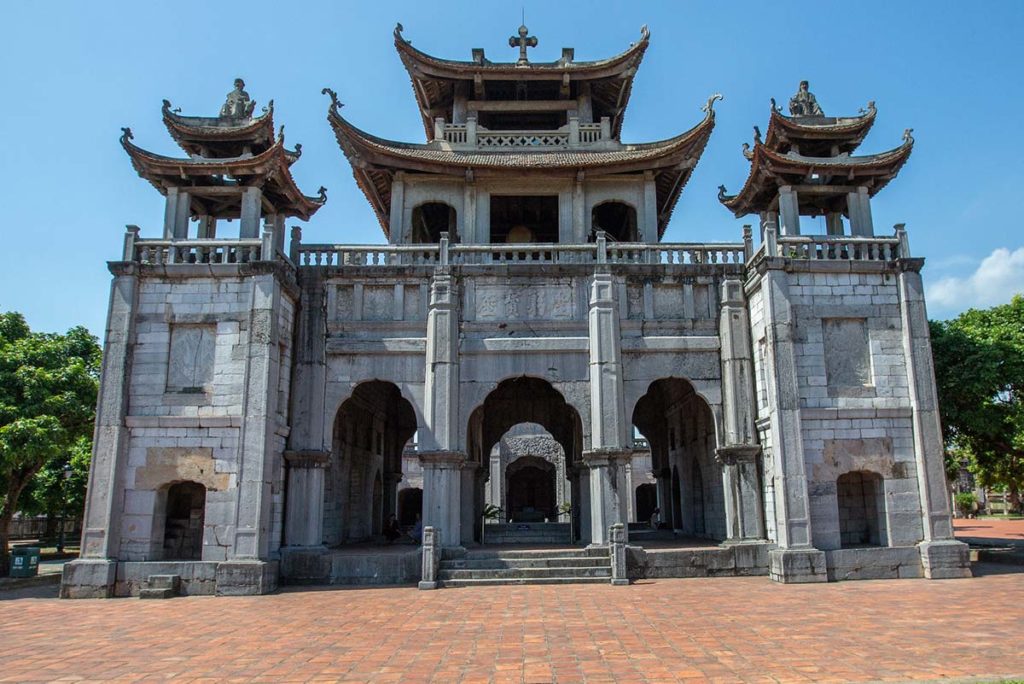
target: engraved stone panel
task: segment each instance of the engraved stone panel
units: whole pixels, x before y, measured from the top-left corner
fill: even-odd
[[[201,391],[208,388],[213,381],[215,349],[215,327],[211,325],[174,325],[171,329],[170,346],[166,388],[166,392],[178,392]]]
[[[694,285],[693,289],[694,297],[694,314],[695,318],[702,318],[713,317],[711,313],[712,309],[710,303],[710,287],[707,285]]]
[[[630,319],[642,319],[644,314],[643,297],[643,286],[639,284],[631,284],[627,286],[627,317]]]
[[[352,320],[354,313],[354,300],[353,287],[349,285],[342,285],[337,287],[337,300],[335,316],[337,320],[345,321]]]
[[[394,285],[378,286],[372,286],[366,285],[363,291],[363,320],[380,321],[389,321],[394,319]]]
[[[421,300],[421,288],[417,285],[407,286],[404,289],[404,299],[403,320],[421,320],[424,318],[423,311],[423,304]]]
[[[675,283],[669,283],[665,284],[655,284],[653,287],[653,299],[655,318],[662,319],[684,318],[684,312],[682,292],[682,287]]]
[[[571,283],[560,283],[553,285],[546,285],[476,286],[476,320],[568,320],[573,318],[574,308],[574,290]]]
[[[823,335],[823,344],[825,357],[827,384],[830,396],[849,395],[848,390],[861,390],[871,385],[871,369],[867,328],[865,319],[843,318],[822,319]]]

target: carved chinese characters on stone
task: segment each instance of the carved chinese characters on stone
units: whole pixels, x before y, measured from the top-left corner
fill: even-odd
[[[517,320],[564,320],[573,318],[574,311],[573,287],[567,283],[556,287],[530,285],[490,286],[478,286],[476,292],[476,320],[496,320],[500,319]]]

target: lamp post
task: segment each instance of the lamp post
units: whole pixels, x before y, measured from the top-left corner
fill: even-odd
[[[67,501],[67,493],[66,489],[68,481],[72,475],[72,468],[70,463],[65,463],[62,470],[61,491],[62,506],[58,534],[58,539],[57,552],[63,555],[65,542],[65,529]]]

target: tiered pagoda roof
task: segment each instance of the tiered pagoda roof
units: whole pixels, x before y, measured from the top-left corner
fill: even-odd
[[[466,82],[474,98],[483,99],[491,83],[507,81],[561,81],[559,97],[570,98],[574,84],[588,83],[594,103],[595,117],[609,116],[613,136],[619,137],[635,74],[639,67],[649,43],[650,33],[646,26],[642,27],[640,40],[618,55],[607,59],[575,62],[573,48],[562,48],[562,58],[553,62],[527,62],[525,58],[513,63],[496,63],[485,58],[483,49],[473,49],[473,61],[450,60],[431,56],[417,49],[402,35],[403,27],[399,23],[394,30],[395,46],[411,80],[427,136],[431,136],[434,118],[440,116],[452,121],[456,83]]]
[[[163,119],[172,137],[189,156],[181,158],[156,154],[134,145],[132,131],[126,127],[120,140],[138,174],[164,195],[172,186],[190,193],[192,214],[231,218],[240,216],[241,190],[248,186],[262,189],[264,211],[308,220],[326,201],[326,191],[322,187],[318,197],[306,197],[299,189],[289,169],[301,155],[301,144],[289,151],[284,145],[283,126],[275,138],[273,131],[273,103],[258,117],[251,117],[252,103],[245,94],[247,105],[240,114],[226,112],[232,96],[219,117],[182,116],[172,109],[168,101],[164,100]]]
[[[724,186],[720,188],[719,200],[738,217],[769,210],[782,186],[815,186],[820,191],[820,201],[827,203],[829,186],[835,186],[836,193],[852,186],[865,187],[872,197],[895,177],[912,152],[914,140],[909,129],[905,130],[903,145],[878,154],[853,156],[875,121],[876,109],[872,101],[860,115],[852,117],[827,117],[819,113],[808,115],[799,111],[789,116],[782,115],[773,99],[768,131],[763,141],[756,127],[753,148],[744,143],[744,156],[751,162],[750,171],[742,189],[736,195],[727,195]]]
[[[389,231],[391,185],[396,171],[411,171],[463,177],[469,172],[479,176],[512,172],[520,176],[523,170],[542,172],[574,172],[592,169],[604,174],[631,173],[649,171],[654,172],[657,194],[659,236],[663,235],[677,200],[697,164],[714,127],[713,96],[705,107],[705,118],[691,129],[672,138],[656,142],[637,144],[622,144],[612,150],[558,149],[549,151],[531,150],[527,148],[461,151],[451,149],[438,142],[419,144],[399,142],[376,137],[352,125],[340,113],[341,106],[333,95],[327,118],[340,146],[352,166],[356,181],[370,202],[385,233]]]

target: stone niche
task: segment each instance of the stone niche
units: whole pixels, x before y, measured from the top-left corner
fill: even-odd
[[[166,387],[166,392],[200,392],[208,390],[213,380],[214,368],[216,328],[212,325],[177,325],[172,325],[171,330]]]

